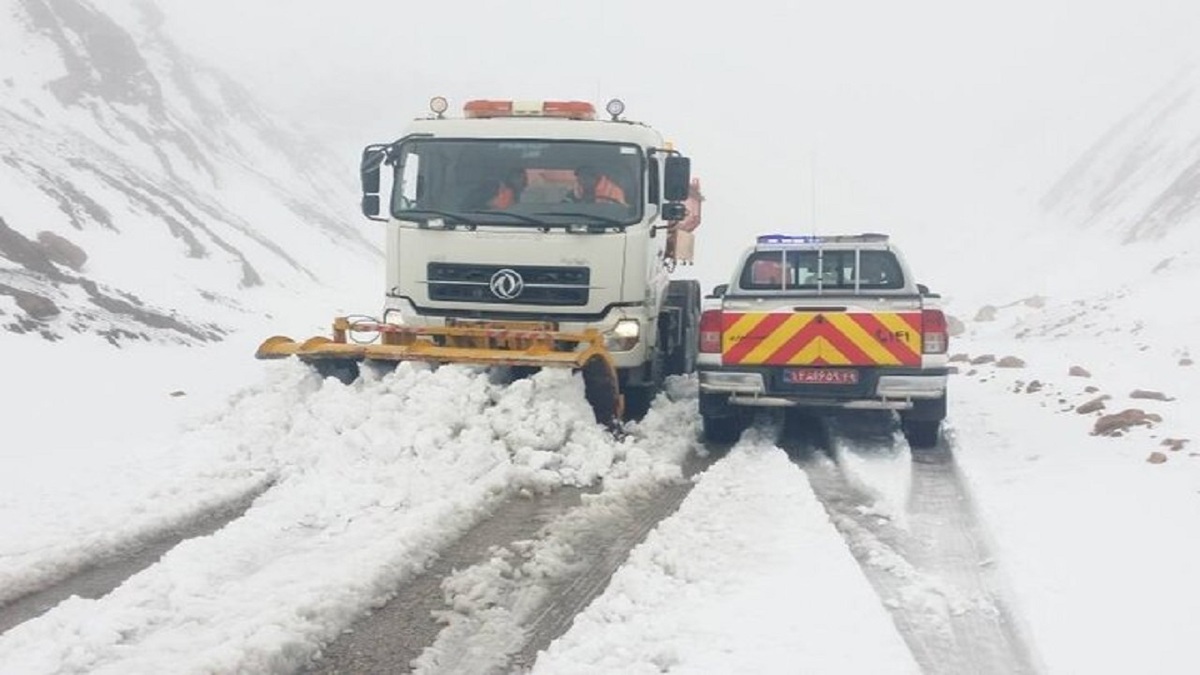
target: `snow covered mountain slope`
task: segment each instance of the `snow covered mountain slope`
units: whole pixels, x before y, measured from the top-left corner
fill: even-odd
[[[1200,72],[1193,69],[1182,73],[1118,122],[1083,154],[1042,199],[1041,206],[1049,212],[1082,227],[1116,233],[1126,242],[1158,238],[1182,228],[1200,216]]]
[[[97,334],[114,343],[148,340],[191,344],[219,340],[250,316],[263,314],[280,292],[298,295],[322,285],[343,284],[348,270],[376,271],[380,253],[369,231],[354,222],[356,197],[347,178],[332,169],[347,164],[260,109],[246,90],[180,51],[161,31],[162,18],[151,4],[106,3],[103,11],[85,0],[0,0],[0,303],[0,326],[6,331],[57,340],[77,333]]]

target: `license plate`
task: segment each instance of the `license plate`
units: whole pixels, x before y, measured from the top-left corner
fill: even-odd
[[[851,369],[829,369],[809,368],[807,369],[789,369],[785,371],[784,378],[786,382],[794,384],[830,384],[841,385],[858,384],[858,371]]]

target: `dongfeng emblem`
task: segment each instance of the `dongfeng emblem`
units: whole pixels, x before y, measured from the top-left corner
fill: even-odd
[[[491,292],[498,298],[505,300],[511,300],[517,298],[521,293],[524,286],[524,282],[520,274],[514,270],[505,268],[498,271],[492,275],[489,285]]]

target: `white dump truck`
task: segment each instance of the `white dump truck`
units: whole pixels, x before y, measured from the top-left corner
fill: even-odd
[[[701,294],[696,280],[671,279],[682,254],[690,255],[690,237],[698,223],[699,185],[690,178],[690,162],[649,125],[624,119],[624,104],[610,100],[605,119],[598,119],[594,105],[584,101],[471,100],[457,117],[448,116],[446,99],[432,99],[430,114],[409,124],[400,140],[366,147],[362,157],[362,206],[365,216],[386,223],[386,286],[382,315],[370,320],[335,318],[332,336],[298,341],[276,335],[258,349],[258,358],[298,357],[327,372],[355,375],[359,362],[416,360],[529,368],[568,367],[582,372],[589,400],[601,422],[642,416],[667,375],[689,373],[695,369]]]

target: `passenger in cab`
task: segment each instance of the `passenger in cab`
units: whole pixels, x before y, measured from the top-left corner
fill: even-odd
[[[525,169],[518,167],[512,167],[498,183],[495,193],[487,203],[487,207],[493,209],[506,209],[520,201],[521,195],[529,183]]]
[[[593,167],[585,165],[578,167],[575,171],[576,182],[571,197],[571,201],[585,203],[606,202],[627,205],[627,203],[623,189],[612,179],[598,171]]]

